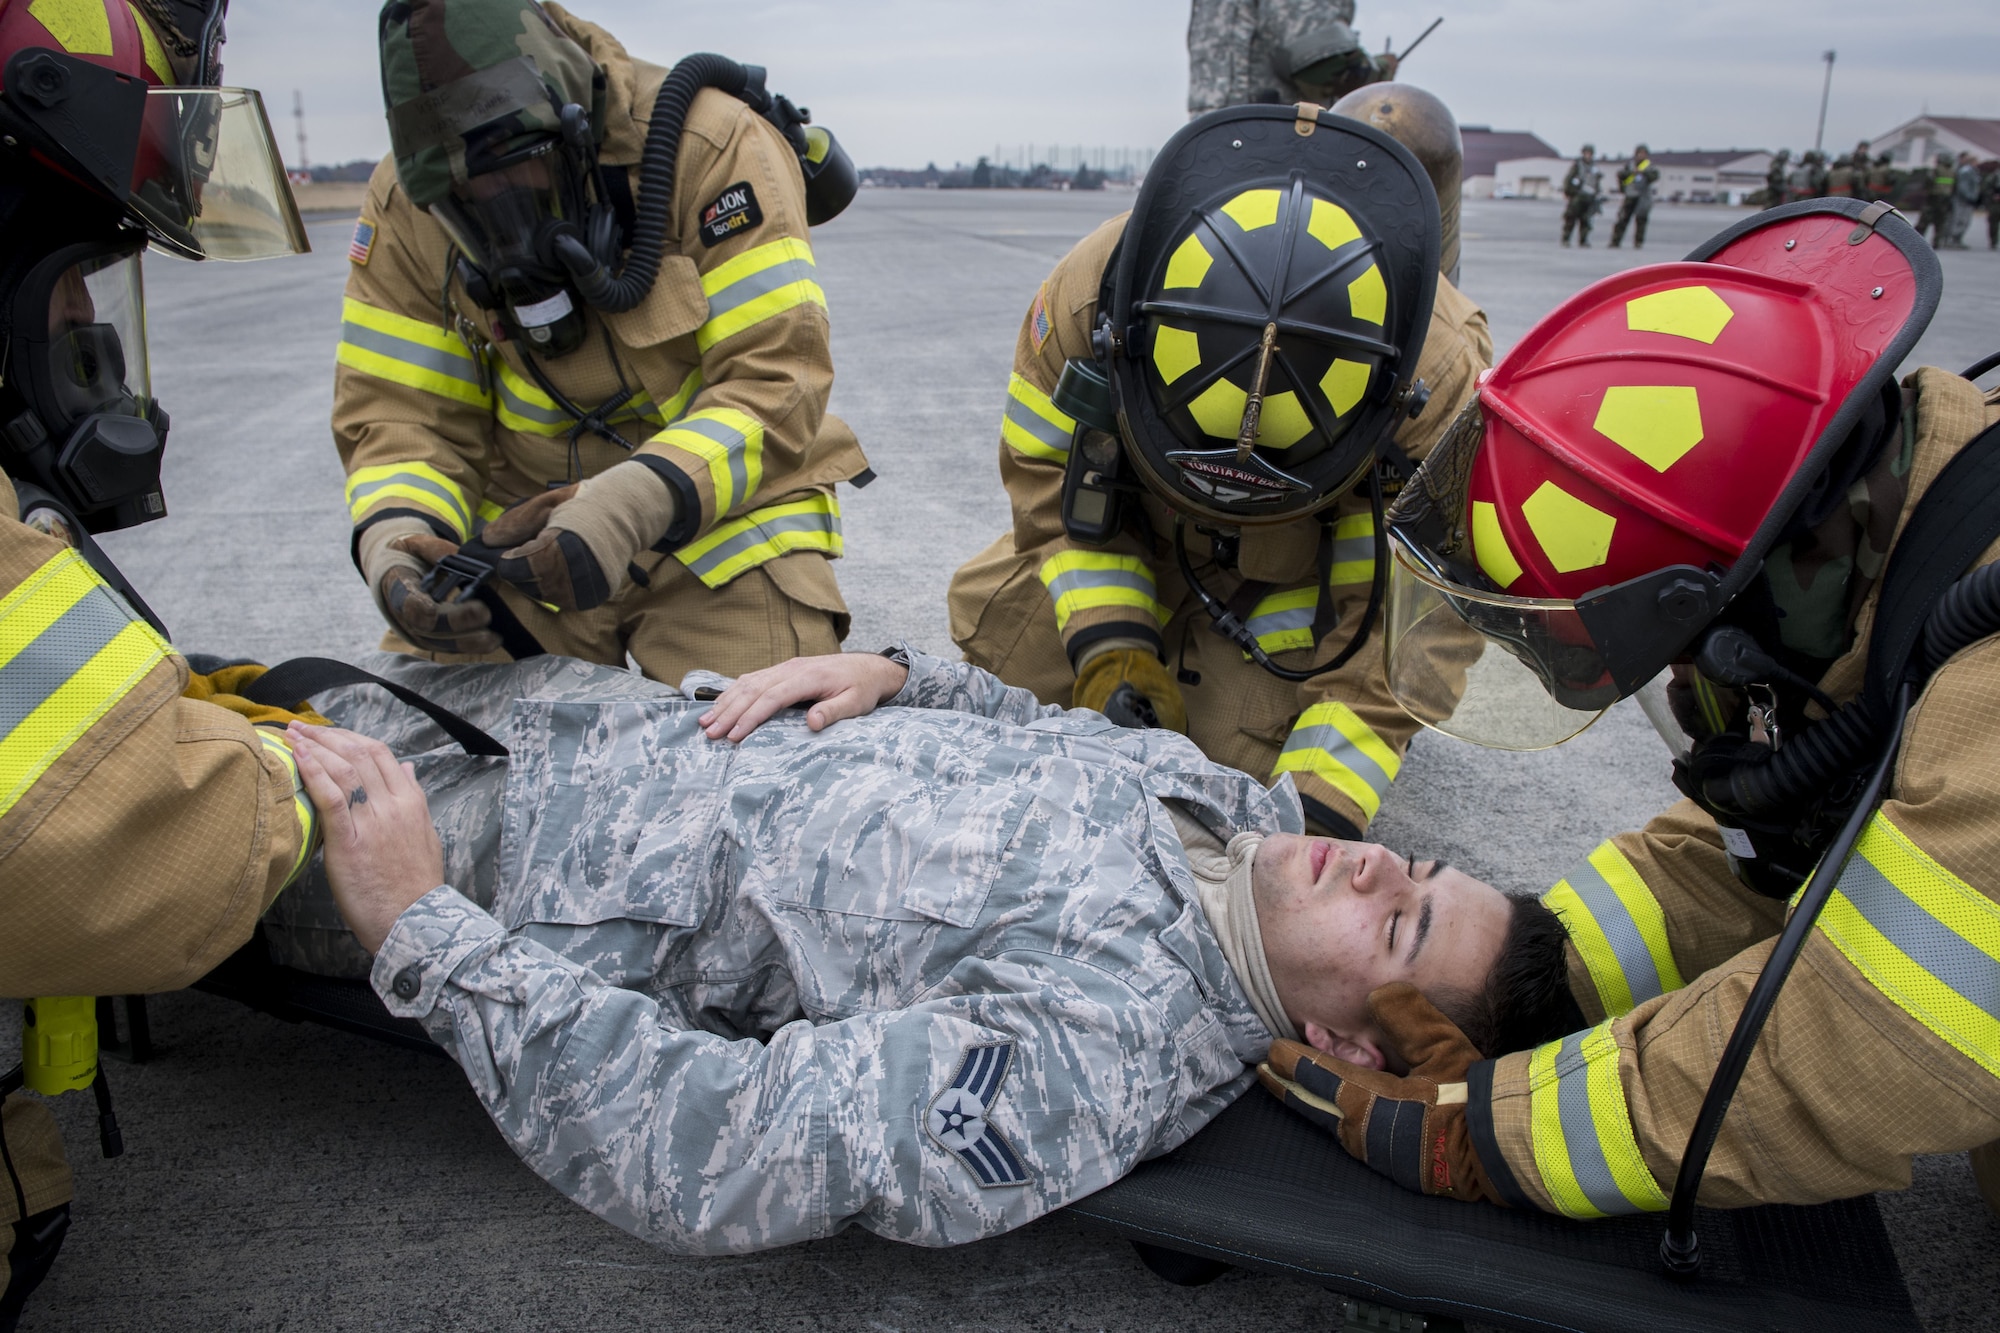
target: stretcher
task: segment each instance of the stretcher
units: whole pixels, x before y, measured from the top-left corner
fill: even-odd
[[[1300,1278],[1355,1299],[1346,1327],[1411,1332],[1452,1328],[1460,1320],[1561,1333],[1751,1333],[1870,1333],[1918,1325],[1897,1260],[1873,1196],[1812,1207],[1770,1207],[1698,1213],[1704,1265],[1692,1279],[1669,1277],[1660,1262],[1660,1216],[1581,1222],[1409,1194],[1347,1156],[1334,1140],[1253,1088],[1189,1143],[1064,1211],[1132,1241],[1151,1270],[1169,1282],[1199,1286],[1234,1267]],[[315,976],[273,964],[260,935],[197,985],[289,1021],[310,1021],[443,1056],[416,1023],[390,1015],[365,982]]]

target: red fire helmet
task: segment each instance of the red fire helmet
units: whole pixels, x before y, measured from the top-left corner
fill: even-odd
[[[214,87],[225,0],[0,0],[0,126],[8,152],[0,155],[0,172],[31,178],[38,172],[68,179],[117,205],[156,245],[185,257],[245,259],[305,251],[307,242],[259,94],[252,90]]]
[[[1813,200],[1765,212],[1711,240],[1685,262],[1640,267],[1590,285],[1539,322],[1494,368],[1390,515],[1393,555],[1388,643],[1392,687],[1420,722],[1485,743],[1527,749],[1565,739],[1663,669],[1748,582],[1934,313],[1941,283],[1936,258],[1895,211],[1851,200]]]

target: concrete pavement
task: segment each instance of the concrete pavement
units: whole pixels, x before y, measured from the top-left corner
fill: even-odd
[[[1218,1328],[1337,1325],[1340,1301],[1300,1282],[1238,1273],[1194,1292],[1168,1287],[1142,1269],[1127,1246],[1059,1218],[960,1251],[920,1252],[855,1233],[762,1256],[692,1261],[662,1254],[603,1224],[542,1185],[510,1155],[448,1062],[274,1021],[190,992],[154,1002],[160,1058],[144,1068],[109,1063],[129,1150],[118,1162],[96,1161],[88,1098],[59,1101],[79,1175],[76,1225],[60,1265],[23,1322],[23,1330],[602,1328]],[[154,379],[175,423],[166,472],[170,519],[105,541],[187,649],[255,656],[346,655],[373,646],[380,623],[347,558],[348,526],[327,423],[349,221],[315,223],[312,257],[241,267],[149,260]],[[1008,521],[995,466],[997,425],[1016,328],[1043,274],[1073,243],[1131,196],[870,191],[814,240],[836,327],[834,408],[854,425],[882,480],[843,497],[849,555],[837,568],[854,613],[854,647],[902,638],[948,651],[943,592],[951,572]],[[1379,838],[1520,888],[1542,888],[1607,832],[1637,823],[1671,798],[1662,748],[1634,709],[1621,707],[1575,742],[1544,754],[1506,755],[1421,736],[1375,828]],[[1502,350],[1555,303],[1595,277],[1643,260],[1674,258],[1742,212],[1660,206],[1646,251],[1558,250],[1556,205],[1488,200],[1465,208],[1464,288],[1486,307]],[[1914,1190],[1883,1202],[1919,1310],[1931,1329],[1999,1328],[2000,1226],[1981,1208],[1962,1158],[1922,1161]],[[1947,253],[1945,306],[1918,356],[1958,369],[2000,344],[2000,254]]]

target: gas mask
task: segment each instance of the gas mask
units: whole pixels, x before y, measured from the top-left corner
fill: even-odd
[[[27,269],[13,297],[6,354],[7,374],[0,428],[6,447],[6,470],[23,482],[24,518],[53,532],[74,522],[95,533],[137,525],[166,515],[159,477],[169,419],[152,398],[146,345],[140,257],[145,238],[133,233],[125,238],[61,246]]]

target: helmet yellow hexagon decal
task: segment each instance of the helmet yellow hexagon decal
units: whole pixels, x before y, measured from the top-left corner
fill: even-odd
[[[1263,400],[1255,443],[1260,446],[1285,450],[1295,444],[1312,430],[1312,423],[1295,392],[1286,391],[1267,395]]]
[[[1199,366],[1201,358],[1197,334],[1191,331],[1161,324],[1156,333],[1153,355],[1154,363],[1164,383],[1171,384],[1185,374]]]
[[[1239,432],[1248,397],[1245,390],[1226,379],[1218,379],[1186,405],[1195,422],[1204,433],[1223,439],[1233,439]]]
[[[1320,381],[1320,387],[1337,415],[1345,417],[1361,400],[1367,389],[1371,373],[1368,364],[1337,357]]]
[[[1338,205],[1324,199],[1314,198],[1307,226],[1308,233],[1332,251],[1354,241],[1362,239],[1362,234],[1349,213]]]
[[[1164,289],[1187,288],[1198,288],[1213,264],[1213,257],[1202,243],[1198,235],[1190,234],[1176,249],[1169,260],[1163,284]]]
[[[1282,191],[1267,188],[1246,191],[1237,195],[1219,210],[1232,219],[1244,232],[1254,231],[1274,224],[1277,219],[1282,198]]]
[[[1350,308],[1355,318],[1379,325],[1384,323],[1387,315],[1388,295],[1379,267],[1371,263],[1368,269],[1348,284]]]
[[[1553,568],[1561,574],[1596,567],[1606,562],[1617,520],[1565,491],[1552,482],[1544,482],[1522,505],[1522,513]]]
[[[1524,571],[1508,544],[1498,518],[1497,507],[1492,502],[1474,501],[1472,505],[1472,536],[1475,558],[1481,569],[1503,591],[1521,577]]]
[[[1607,389],[1593,424],[1595,430],[1621,446],[1661,473],[1667,471],[1704,438],[1698,393],[1693,386],[1615,386]]]
[[[1627,301],[1626,307],[1628,330],[1665,334],[1713,344],[1733,318],[1734,312],[1722,297],[1706,285],[1695,285],[1653,293]]]

